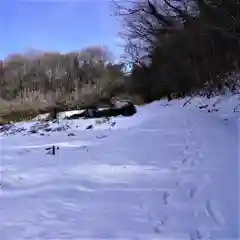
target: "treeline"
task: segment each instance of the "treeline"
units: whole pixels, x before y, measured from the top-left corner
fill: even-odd
[[[57,102],[72,101],[80,102],[86,100],[90,101],[97,100],[101,98],[110,98],[115,95],[125,92],[124,85],[124,64],[120,63],[117,64],[113,62],[111,53],[104,47],[88,47],[78,52],[74,52],[65,54],[61,54],[57,52],[43,52],[32,50],[26,52],[22,54],[13,54],[9,56],[4,60],[0,62],[0,98],[2,102],[6,101],[11,102],[15,100],[23,103],[27,101],[39,101],[51,103]]]
[[[127,42],[126,47],[126,53],[128,53],[128,58],[133,64],[131,79],[131,92],[142,96],[146,102],[168,96],[169,99],[202,92],[210,95],[214,92],[220,92],[227,88],[233,91],[237,91],[239,86],[239,82],[235,75],[239,72],[240,54],[240,0],[165,0],[159,1],[155,0],[146,0],[144,1],[123,1],[120,5],[116,2],[117,8],[117,15],[122,20],[124,28],[122,34]]]

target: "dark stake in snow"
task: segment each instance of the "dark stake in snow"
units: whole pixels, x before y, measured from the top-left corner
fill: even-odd
[[[50,155],[55,155],[56,154],[56,150],[59,150],[59,147],[55,147],[54,145],[51,147],[46,148],[47,152],[48,150],[47,154]]]

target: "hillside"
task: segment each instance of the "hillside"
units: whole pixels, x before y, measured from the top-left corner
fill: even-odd
[[[238,133],[240,102],[239,96],[230,96],[218,97],[211,99],[195,98],[186,103],[187,99],[168,101],[157,101],[145,106],[138,107],[138,113],[131,117],[117,117],[108,121],[100,120],[60,120],[54,123],[42,123],[38,121],[17,124],[1,128],[0,143],[1,149],[0,169],[1,173],[0,208],[0,239],[6,240],[83,239],[185,239],[193,240],[202,239],[238,239],[238,233],[238,157]],[[50,154],[52,145],[56,147],[55,155]]]

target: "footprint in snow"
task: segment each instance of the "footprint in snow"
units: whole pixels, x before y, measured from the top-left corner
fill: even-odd
[[[182,159],[182,165],[186,164],[187,162],[187,158],[186,157]]]
[[[163,202],[166,206],[168,204],[169,200],[169,198],[170,194],[168,192],[164,192],[163,197]]]
[[[165,216],[159,221],[161,222],[156,223],[156,226],[154,228],[154,232],[156,233],[160,233],[164,231],[165,229],[166,223],[168,219],[169,218]]]
[[[198,188],[196,187],[194,187],[190,189],[189,193],[189,197],[190,199],[194,199],[198,191]]]
[[[196,230],[190,234],[190,240],[199,240],[203,239],[203,237],[200,231],[198,230]]]

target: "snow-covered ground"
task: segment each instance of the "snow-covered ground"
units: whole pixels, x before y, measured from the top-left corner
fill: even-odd
[[[238,132],[240,104],[240,99],[238,95],[211,99],[195,98],[185,104],[186,100],[160,101],[138,108],[138,113],[132,117],[118,117],[109,121],[99,120],[61,120],[55,123],[40,123],[36,122],[20,123],[3,130],[0,136],[0,168],[1,174],[0,205],[0,240],[21,240],[102,239],[165,239],[188,240],[209,239],[239,239],[238,205],[239,185]],[[46,147],[57,146],[56,155],[50,155]]]

